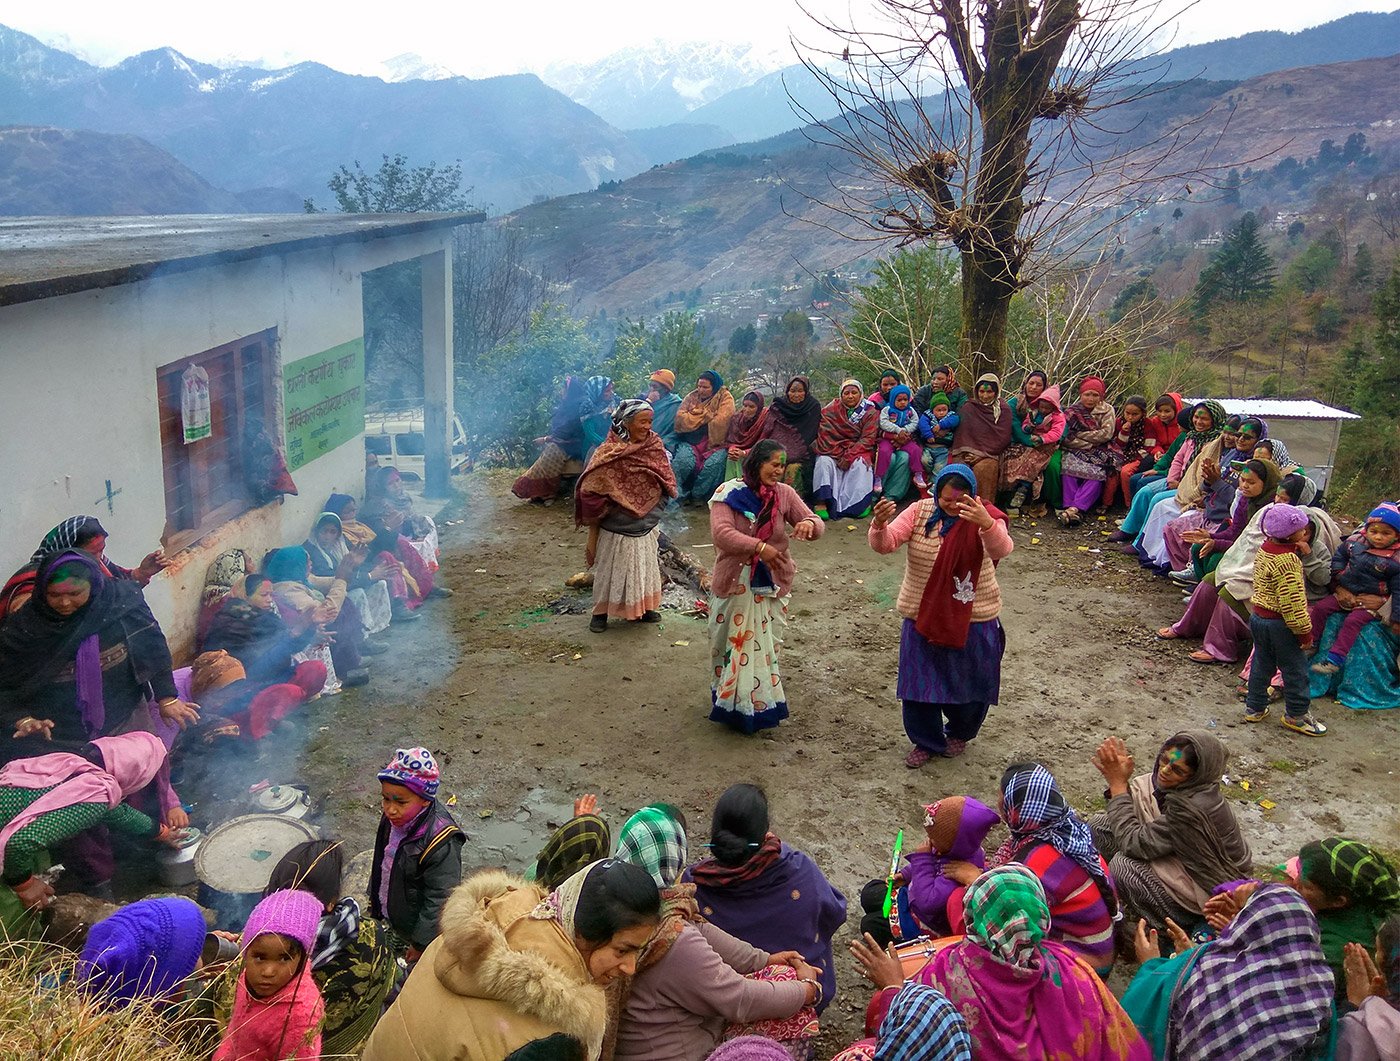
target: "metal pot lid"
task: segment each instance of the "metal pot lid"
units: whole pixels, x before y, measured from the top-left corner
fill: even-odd
[[[168,856],[176,856],[199,843],[204,835],[198,827],[191,826],[184,829],[184,835],[176,841],[175,845],[165,852]]]
[[[304,795],[300,789],[282,784],[265,789],[257,794],[255,800],[258,810],[270,813],[283,813],[304,800]]]
[[[259,813],[241,816],[227,821],[205,836],[195,856],[195,872],[203,883],[217,891],[234,894],[258,894],[265,888],[278,861],[298,844],[319,838],[318,830],[303,821],[283,815]]]

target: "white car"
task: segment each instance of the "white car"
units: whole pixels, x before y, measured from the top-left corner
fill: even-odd
[[[395,467],[403,477],[421,480],[424,475],[424,409],[419,407],[386,412],[365,412],[365,452],[376,457],[380,466]],[[452,441],[450,456],[450,470],[455,473],[463,469],[470,470],[471,462],[467,452],[467,441],[463,425],[459,417],[453,413],[450,426]]]

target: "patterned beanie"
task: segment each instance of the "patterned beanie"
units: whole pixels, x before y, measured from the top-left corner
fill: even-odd
[[[378,773],[378,780],[400,785],[427,799],[435,798],[440,785],[440,772],[434,757],[430,751],[422,747],[396,750],[393,760]]]
[[[1393,502],[1383,502],[1367,515],[1366,523],[1379,522],[1389,526],[1400,532],[1400,506]]]
[[[259,902],[247,919],[242,935],[243,947],[248,948],[260,935],[274,933],[298,941],[307,957],[312,955],[323,910],[321,901],[307,891],[286,889],[274,892]]]
[[[956,841],[967,797],[955,796],[945,798],[924,807],[925,813],[924,824],[930,843],[937,854],[946,854]]]
[[[147,899],[125,906],[91,927],[77,967],[84,992],[101,998],[109,1005],[118,1009],[141,997],[158,1000],[168,997],[180,983],[194,972],[205,941],[207,926],[199,906],[185,897]]]

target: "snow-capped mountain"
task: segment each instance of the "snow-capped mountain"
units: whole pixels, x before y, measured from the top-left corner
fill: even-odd
[[[395,83],[416,80],[434,81],[450,79],[461,75],[454,71],[414,53],[405,53],[383,60],[378,71],[370,71],[388,83]]]
[[[654,127],[684,120],[689,112],[732,91],[750,84],[793,61],[785,49],[765,49],[754,45],[713,42],[673,43],[658,40],[648,45],[626,49],[589,63],[553,64],[539,73],[542,79],[621,129]]]

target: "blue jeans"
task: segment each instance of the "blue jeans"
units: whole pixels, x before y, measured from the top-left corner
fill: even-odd
[[[1310,677],[1307,659],[1295,634],[1282,619],[1265,618],[1251,614],[1250,627],[1254,645],[1246,702],[1248,712],[1255,713],[1265,710],[1268,704],[1268,687],[1276,670],[1282,673],[1286,714],[1299,719],[1308,713],[1310,706]]]

